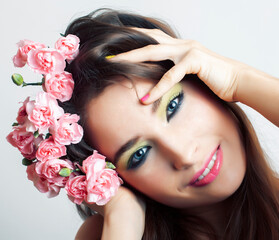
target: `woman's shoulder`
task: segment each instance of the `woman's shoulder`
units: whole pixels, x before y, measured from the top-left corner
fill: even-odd
[[[95,214],[95,215],[88,217],[81,226],[78,231],[76,235],[75,240],[89,240],[87,239],[93,240],[97,240],[101,239],[102,234],[103,222],[103,217],[99,214]]]

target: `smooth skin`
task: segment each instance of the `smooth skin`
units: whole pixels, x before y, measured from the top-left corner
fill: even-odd
[[[221,56],[207,49],[197,42],[192,40],[183,40],[173,38],[159,30],[155,29],[144,29],[134,28],[135,30],[140,31],[156,39],[160,43],[157,45],[151,45],[124,53],[107,60],[112,61],[129,61],[134,62],[172,60],[175,64],[173,68],[168,71],[156,85],[147,92],[150,96],[142,103],[147,105],[152,103],[163,95],[185,76],[185,74],[197,74],[200,79],[219,97],[227,102],[238,101],[251,107],[256,110],[278,127],[279,127],[279,79],[269,75],[240,62]],[[121,186],[117,195],[112,198],[110,202],[101,208],[95,205],[89,205],[92,209],[98,211],[103,217],[97,215],[86,220],[76,235],[76,239],[107,239],[141,239],[144,229],[145,206],[143,202],[130,191]],[[101,236],[99,229],[92,226],[91,221],[96,221],[94,225],[98,222],[99,226],[103,226],[103,231]]]

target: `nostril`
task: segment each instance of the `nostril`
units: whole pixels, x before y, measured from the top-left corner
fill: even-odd
[[[183,162],[182,158],[181,160],[176,160],[173,165],[174,169],[179,170],[184,170],[190,167],[192,164],[184,162],[185,160]]]
[[[184,149],[180,151],[173,152],[173,164],[175,169],[180,170],[188,169],[189,168],[195,164],[196,155],[197,147],[195,147],[190,150],[191,149],[187,149],[187,151]]]

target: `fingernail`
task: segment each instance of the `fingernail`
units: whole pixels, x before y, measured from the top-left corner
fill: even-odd
[[[144,102],[149,98],[150,94],[149,93],[147,94],[139,100],[142,102]]]
[[[110,59],[116,56],[114,55],[109,55],[104,58],[109,59]]]

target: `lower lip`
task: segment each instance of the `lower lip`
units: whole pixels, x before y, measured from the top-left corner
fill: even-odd
[[[204,186],[214,181],[215,179],[218,175],[220,171],[222,165],[223,157],[223,153],[221,147],[221,145],[217,151],[217,157],[213,166],[209,173],[205,176],[202,180],[194,181],[194,183],[190,183],[191,186],[198,187]],[[209,162],[208,163],[209,165]]]

